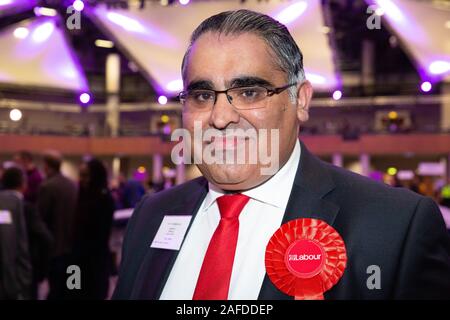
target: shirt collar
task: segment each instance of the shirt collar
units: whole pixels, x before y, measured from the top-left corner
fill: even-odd
[[[298,164],[300,159],[301,149],[300,143],[296,139],[296,143],[292,152],[288,160],[282,168],[273,176],[268,180],[255,188],[243,192],[243,194],[259,202],[267,204],[275,207],[284,209],[286,207],[290,194],[297,170]],[[204,210],[207,210],[216,200],[219,197],[227,193],[213,184],[209,182],[209,191],[205,199]]]

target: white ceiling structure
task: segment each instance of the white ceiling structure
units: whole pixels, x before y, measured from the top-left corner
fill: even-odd
[[[88,88],[86,79],[83,74],[63,32],[59,26],[59,19],[56,17],[37,17],[10,26],[0,31],[0,76],[0,83],[10,84],[18,86],[59,89],[74,91],[84,91]]]
[[[170,6],[162,6],[157,3],[148,3],[143,11],[137,8],[107,10],[105,6],[97,6],[93,12],[95,22],[116,41],[117,46],[125,51],[145,72],[158,93],[174,94],[182,90],[182,82],[180,72],[180,67],[183,56],[188,44],[191,32],[206,18],[223,11],[245,8],[265,13],[286,24],[291,33],[304,55],[304,65],[307,77],[313,84],[316,90],[320,91],[337,89],[339,83],[333,57],[333,53],[328,36],[324,31],[324,19],[320,0],[310,0],[259,2],[255,0],[248,0],[243,4],[238,0],[232,1],[218,1],[192,2],[185,6],[174,4]]]
[[[205,18],[222,11],[245,8],[265,13],[286,24],[304,55],[304,65],[307,76],[317,91],[332,91],[340,86],[339,74],[337,73],[329,34],[325,32],[321,0],[300,0],[260,2],[256,0],[248,0],[243,3],[239,0],[190,2],[186,7],[176,3],[169,6],[162,6],[158,3],[148,2],[144,10],[132,6],[128,10],[112,9],[108,11],[104,5],[100,5],[86,11],[102,29],[114,39],[117,45],[130,59],[140,66],[158,93],[163,94],[177,93],[182,87],[180,72],[181,61],[189,41],[190,34]],[[22,86],[53,88],[76,91],[88,90],[85,76],[64,35],[64,30],[59,17],[36,17],[0,30],[0,83]],[[382,9],[385,24],[399,39],[405,50],[412,58],[423,79],[434,82],[450,79],[450,12],[448,7],[439,7],[436,1],[412,0],[366,0],[368,4],[373,4]],[[36,0],[0,0],[0,16],[29,9],[36,4]]]
[[[366,0],[368,4],[373,4],[381,8],[383,17],[392,31],[399,37],[404,48],[416,63],[416,66],[423,80],[435,82],[445,80],[450,80],[450,10],[449,6],[439,5],[438,1],[408,0]]]

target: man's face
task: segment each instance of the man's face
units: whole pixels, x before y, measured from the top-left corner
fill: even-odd
[[[204,34],[194,43],[187,61],[185,79],[185,89],[204,89],[223,90],[233,87],[260,85],[269,88],[275,88],[285,86],[288,80],[285,72],[281,71],[275,63],[274,54],[264,41],[256,35],[248,33],[237,35],[220,35],[208,32]],[[267,146],[269,157],[272,151],[278,152],[279,168],[286,162],[292,151],[298,136],[297,101],[293,103],[286,89],[282,93],[267,97],[266,107],[243,110],[238,110],[229,103],[225,94],[219,94],[212,110],[205,112],[183,111],[183,126],[190,131],[193,145],[194,133],[194,122],[199,121],[203,130],[210,129],[217,129],[229,138],[229,130],[240,129],[246,130],[253,129],[257,132],[257,140],[263,140],[259,134],[259,129],[267,129],[267,138],[259,143],[265,143],[269,141],[271,128],[279,131],[278,148],[274,148],[269,142]],[[245,148],[246,158],[245,163],[208,164],[203,161],[198,166],[200,170],[208,180],[224,190],[244,190],[252,188],[269,179],[270,175],[262,174],[260,161],[251,162],[248,154],[250,140],[246,139],[242,145],[229,145],[223,146],[224,152],[235,151],[239,148]],[[213,142],[203,142],[203,149]]]

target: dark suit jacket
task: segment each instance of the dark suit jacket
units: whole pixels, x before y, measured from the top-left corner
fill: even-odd
[[[7,299],[25,299],[29,297],[29,293],[32,277],[32,268],[29,254],[27,233],[24,214],[24,200],[11,191],[6,190],[0,192],[0,210],[6,210],[10,212],[11,220],[11,224],[0,224],[0,300]]]
[[[282,223],[299,218],[315,218],[323,220],[335,228],[345,241],[348,258],[347,267],[342,278],[331,290],[325,293],[325,299],[450,299],[450,239],[445,228],[443,219],[436,204],[430,199],[401,188],[393,188],[323,162],[311,154],[302,143],[301,159]],[[207,181],[201,177],[170,189],[144,198],[136,208],[127,228],[118,283],[113,298],[118,299],[158,299],[177,257],[178,251],[150,248],[151,243],[165,215],[196,214],[208,190]],[[258,299],[292,299],[277,289],[266,275]],[[367,285],[367,268],[372,265],[378,265],[381,271],[381,289],[369,289]]]
[[[39,192],[37,207],[39,213],[50,231],[53,238],[53,247],[50,253],[51,258],[65,255],[71,251],[73,243],[73,228],[75,212],[77,204],[77,188],[74,182],[59,173],[50,177],[42,183]]]
[[[24,213],[29,243],[29,249],[32,267],[33,269],[33,282],[41,282],[46,276],[48,272],[48,264],[50,251],[53,245],[53,238],[42,218],[38,213],[34,205],[25,202],[24,209]]]

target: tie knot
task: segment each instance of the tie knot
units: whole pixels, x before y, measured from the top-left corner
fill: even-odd
[[[220,214],[222,219],[229,219],[238,218],[242,210],[249,200],[250,199],[248,196],[241,194],[232,194],[228,195],[224,195],[217,198],[217,203],[219,208]]]

